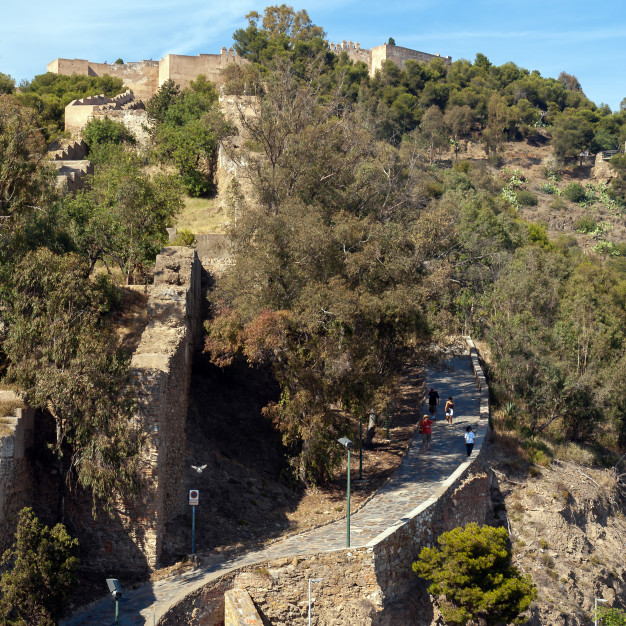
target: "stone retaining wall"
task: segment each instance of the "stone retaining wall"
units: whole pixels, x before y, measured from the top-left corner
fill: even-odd
[[[262,616],[275,626],[305,624],[307,619],[309,578],[323,578],[322,582],[314,587],[316,624],[391,625],[399,621],[390,616],[389,606],[419,602],[419,615],[412,623],[431,624],[435,616],[423,582],[412,573],[411,566],[423,547],[434,545],[438,536],[444,532],[471,522],[484,523],[490,510],[490,481],[485,459],[484,443],[489,434],[489,420],[488,388],[473,342],[468,338],[471,361],[480,391],[479,422],[474,455],[459,466],[432,497],[415,509],[401,521],[386,530],[364,547],[264,562],[230,572],[189,595],[164,615],[158,624],[165,625],[183,624],[206,625],[222,624],[224,619],[223,593],[229,589],[243,588],[248,592]]]
[[[143,471],[144,487],[138,502],[129,507],[127,528],[131,538],[140,548],[150,567],[156,566],[161,556],[166,524],[170,517],[178,512],[183,496],[181,490],[183,465],[185,457],[185,429],[193,353],[200,337],[200,294],[201,272],[197,255],[193,249],[182,247],[167,247],[156,259],[154,284],[150,292],[147,305],[148,322],[131,363],[136,381],[139,405],[138,418],[147,436],[147,443],[143,456]]]
[[[18,513],[24,507],[33,505],[33,495],[34,489],[32,469],[28,454],[28,450],[33,446],[34,420],[34,411],[29,408],[24,409],[16,408],[14,415],[2,418],[0,428],[7,432],[0,437],[0,554],[13,543]],[[15,393],[3,390],[0,394],[0,401],[13,401],[18,399]]]

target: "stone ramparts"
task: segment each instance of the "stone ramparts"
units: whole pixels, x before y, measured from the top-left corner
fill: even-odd
[[[74,138],[78,138],[83,129],[89,121],[95,117],[115,117],[114,112],[122,111],[117,117],[119,122],[126,123],[127,117],[130,122],[129,130],[134,133],[140,142],[145,142],[146,132],[142,127],[147,120],[145,112],[140,114],[139,110],[144,110],[145,106],[141,100],[136,100],[132,91],[128,90],[113,97],[103,95],[86,97],[72,101],[65,107],[65,130],[70,133]],[[141,118],[140,122],[132,124],[132,116],[125,116],[124,114],[131,111],[138,111],[134,115]]]
[[[265,561],[231,571],[193,592],[164,615],[158,624],[218,624],[224,621],[224,593],[231,589],[245,589],[264,618],[274,626],[306,624],[302,601],[308,596],[308,579],[322,578],[323,582],[315,589],[315,614],[321,623],[372,625],[394,623],[385,620],[385,611],[392,605],[401,606],[410,601],[418,606],[427,624],[433,612],[424,584],[412,573],[411,566],[423,547],[434,545],[438,536],[447,531],[471,522],[484,523],[490,510],[490,480],[485,458],[485,441],[489,434],[489,391],[473,342],[468,338],[472,367],[480,392],[478,436],[475,441],[475,454],[457,468],[431,497],[363,547]]]
[[[16,408],[12,415],[0,419],[0,554],[13,543],[18,513],[24,507],[33,505],[33,494],[35,488],[31,464],[28,453],[33,444],[34,430],[34,411],[29,408]],[[0,403],[19,403],[19,398],[15,393],[8,391],[0,391]]]
[[[404,67],[406,61],[411,60],[427,63],[436,58],[442,58],[445,63],[449,65],[451,62],[451,56],[442,57],[438,54],[432,54],[418,51],[400,46],[385,44],[368,49],[361,48],[358,42],[354,43],[350,41],[343,40],[340,44],[330,43],[329,47],[331,51],[338,54],[344,51],[353,62],[363,62],[368,65],[369,75],[374,76],[377,70],[381,68],[384,61],[390,60],[400,67]]]
[[[68,142],[64,145],[61,145],[59,149],[49,151],[49,156],[52,161],[66,160],[80,160],[85,159],[87,152],[87,146],[83,139],[79,140],[73,140]]]
[[[181,247],[163,248],[156,262],[154,283],[148,299],[148,322],[131,363],[136,383],[139,404],[137,418],[147,437],[142,459],[143,488],[137,502],[131,504],[126,513],[128,534],[144,555],[149,566],[156,567],[161,557],[167,521],[183,507],[182,473],[185,456],[185,429],[192,357],[200,336],[200,265],[194,249]]]

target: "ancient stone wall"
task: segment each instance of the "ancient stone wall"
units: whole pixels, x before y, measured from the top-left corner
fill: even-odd
[[[474,345],[468,337],[472,364],[481,395],[479,407],[480,422],[475,444],[476,454],[459,466],[434,495],[364,547],[269,561],[232,571],[194,592],[173,608],[158,623],[164,625],[182,624],[215,625],[224,623],[224,591],[239,588],[246,589],[262,616],[275,626],[294,626],[306,623],[308,603],[308,579],[323,578],[321,582],[314,585],[315,611],[319,624],[350,624],[388,626],[400,623],[389,607],[414,605],[412,624],[432,624],[435,616],[424,583],[412,573],[411,566],[423,547],[434,545],[439,534],[471,522],[484,523],[490,510],[490,479],[485,459],[485,440],[489,433],[488,389]]]
[[[31,464],[28,453],[33,444],[34,424],[34,411],[29,408],[23,409],[17,408],[12,416],[2,418],[0,428],[4,434],[0,435],[0,554],[13,543],[18,513],[24,507],[33,505],[33,494],[35,488]],[[0,391],[0,401],[14,401],[18,398],[12,391]]]
[[[156,262],[154,283],[148,299],[148,322],[132,361],[139,402],[138,419],[147,436],[147,443],[143,456],[143,470],[144,488],[138,501],[127,510],[127,529],[131,538],[141,549],[151,568],[160,561],[166,524],[171,515],[178,512],[183,496],[181,492],[183,462],[185,457],[185,427],[193,351],[200,338],[200,265],[194,249],[180,247],[163,248]]]
[[[227,65],[244,63],[246,61],[235,54],[234,50],[223,47],[220,54],[202,54],[195,56],[167,54],[161,61],[146,60],[119,64],[96,63],[80,59],[66,59],[58,58],[47,64],[47,72],[68,75],[77,74],[81,75],[98,76],[108,75],[122,79],[125,87],[133,92],[137,99],[147,101],[167,79],[172,79],[184,89],[200,74],[204,74],[208,79],[218,84],[222,83],[221,72]]]
[[[371,56],[370,71],[370,75],[373,76],[377,70],[382,67],[382,63],[386,60],[391,60],[397,65],[402,68],[408,60],[413,60],[426,63],[430,62],[433,58],[443,58],[437,55],[417,51],[407,48],[385,44],[383,45],[375,47],[370,50]],[[443,57],[444,63],[451,64],[451,56]]]
[[[177,55],[171,54],[167,55],[160,61],[159,76],[159,86],[167,79],[171,79],[183,89],[189,87],[191,82],[200,74],[205,75],[207,79],[218,85],[222,83],[221,71],[231,64],[240,64],[245,62],[242,58],[237,56],[232,48],[227,49],[223,47],[221,54],[201,54],[197,56]]]
[[[140,147],[146,147],[150,140],[150,136],[146,128],[149,124],[145,109],[134,109],[126,108],[124,109],[101,109],[94,111],[93,118],[103,118],[105,117],[124,124],[128,130],[132,133]]]

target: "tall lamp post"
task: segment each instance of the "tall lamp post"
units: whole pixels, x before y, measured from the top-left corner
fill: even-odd
[[[350,548],[350,459],[351,451],[354,446],[353,442],[347,438],[343,437],[338,440],[340,444],[347,448],[348,453],[347,466],[347,547]]]
[[[312,582],[316,583],[320,582],[324,579],[322,578],[312,578],[314,579],[308,578],[309,586],[308,608],[308,622],[309,626],[311,626],[311,584]]]
[[[594,626],[598,626],[598,619],[597,608],[598,602],[606,603],[609,602],[605,599],[599,598],[594,598]]]

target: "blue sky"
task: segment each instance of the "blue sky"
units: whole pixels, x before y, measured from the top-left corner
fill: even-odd
[[[326,30],[329,41],[354,40],[366,48],[384,43],[391,35],[398,45],[432,53],[473,60],[477,52],[483,52],[495,65],[510,61],[531,70],[536,69],[544,76],[557,77],[562,70],[577,76],[586,94],[597,104],[606,103],[615,111],[626,94],[626,4],[621,0],[606,0],[601,3],[577,0],[529,0],[522,2],[507,0],[377,0],[312,0],[306,4],[292,4],[297,9],[306,8],[313,22]],[[248,0],[228,0],[221,2],[202,0],[100,0],[96,2],[39,0],[21,3],[9,0],[2,9],[2,27],[0,31],[0,72],[8,73],[19,81],[44,72],[48,62],[60,57],[112,62],[120,56],[126,61],[158,59],[169,53],[190,54],[217,53],[222,45],[232,46],[232,32],[246,23],[244,16],[251,10],[263,11],[265,4],[255,4]]]

